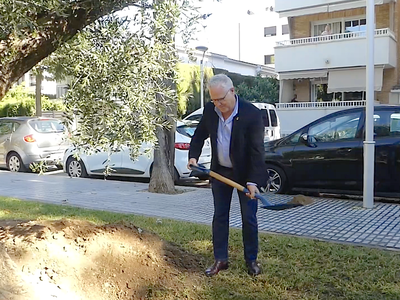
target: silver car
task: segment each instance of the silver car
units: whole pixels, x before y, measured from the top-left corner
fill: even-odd
[[[0,118],[0,167],[7,167],[10,171],[17,172],[29,170],[29,166],[33,163],[37,163],[43,161],[48,165],[62,165],[63,154],[69,145],[67,138],[66,130],[60,120],[51,118],[23,117],[9,117],[5,118]]]

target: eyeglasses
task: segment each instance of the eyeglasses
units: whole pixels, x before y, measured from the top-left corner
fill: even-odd
[[[217,99],[211,99],[211,102],[215,103],[213,104],[220,103],[224,102],[227,95],[231,90],[230,88],[226,93],[224,97]]]

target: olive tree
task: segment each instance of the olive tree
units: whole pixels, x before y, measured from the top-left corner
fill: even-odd
[[[151,169],[152,173],[149,190],[153,192],[174,193],[174,151],[175,121],[177,106],[176,82],[177,78],[176,72],[178,59],[174,43],[174,37],[181,21],[185,23],[185,28],[191,28],[198,17],[196,11],[192,10],[186,1],[168,0],[142,3],[142,7],[133,12],[134,19],[113,15],[105,16],[84,29],[73,39],[64,45],[44,62],[51,73],[57,74],[58,78],[67,78],[71,86],[65,98],[68,116],[71,121],[74,114],[79,116],[79,126],[72,138],[76,147],[89,153],[100,149],[109,153],[109,159],[106,163],[106,175],[112,174],[113,165],[109,163],[114,152],[121,151],[121,147],[128,145],[132,159],[137,158],[143,141],[154,146],[154,163]]]

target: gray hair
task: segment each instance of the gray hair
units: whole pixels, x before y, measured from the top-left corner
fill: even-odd
[[[228,90],[234,87],[233,84],[232,80],[226,75],[224,74],[218,74],[212,77],[211,77],[208,83],[208,88],[211,89],[209,88],[220,86],[227,90]]]

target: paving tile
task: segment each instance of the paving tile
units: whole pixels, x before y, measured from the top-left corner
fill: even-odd
[[[147,183],[139,183],[91,179],[73,179],[61,176],[41,176],[22,173],[16,174],[0,171],[0,195],[57,204],[67,199],[69,205],[93,209],[97,209],[175,219],[201,223],[211,224],[213,215],[213,203],[211,191],[204,188],[178,187],[188,191],[177,195],[164,195],[147,193]],[[374,209],[370,210],[362,208],[362,204],[358,201],[317,198],[314,204],[285,211],[273,211],[261,209],[258,212],[259,229],[263,231],[311,237],[333,241],[344,241],[357,244],[387,247],[394,249],[400,249],[400,206],[395,204],[377,203]],[[241,224],[240,207],[237,195],[234,192],[230,215],[230,226],[240,228]],[[272,203],[283,203],[291,200],[293,196],[285,195],[265,195]],[[19,188],[24,184],[24,189]]]

